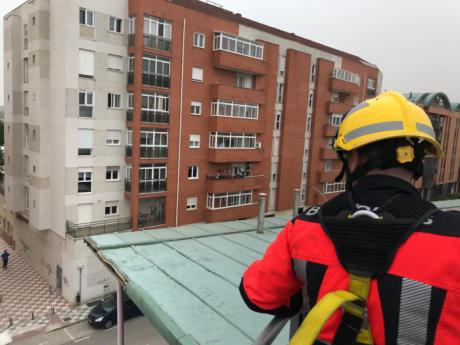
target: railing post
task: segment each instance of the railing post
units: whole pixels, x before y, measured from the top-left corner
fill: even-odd
[[[294,199],[293,214],[292,216],[293,218],[297,216],[298,212],[299,204],[299,198],[300,190],[298,189],[294,189]]]
[[[124,320],[123,289],[121,283],[117,281],[117,294],[116,292],[117,301],[117,345],[124,345]]]
[[[264,223],[265,206],[266,198],[267,194],[263,193],[260,193],[259,196],[259,209],[258,216],[257,229],[257,233],[263,233]]]

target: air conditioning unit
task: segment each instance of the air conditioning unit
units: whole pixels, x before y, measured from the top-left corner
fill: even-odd
[[[262,143],[260,142],[256,142],[255,144],[255,148],[261,148],[262,147]]]

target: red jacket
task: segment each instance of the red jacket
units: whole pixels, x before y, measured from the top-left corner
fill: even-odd
[[[386,274],[372,280],[368,303],[368,316],[375,345],[392,344],[434,344],[439,345],[460,344],[460,212],[441,212],[434,215],[418,228],[399,248]],[[241,286],[242,295],[249,307],[254,310],[279,315],[294,315],[299,311],[303,303],[307,303],[310,308],[329,291],[348,290],[349,274],[341,265],[332,242],[320,224],[319,207],[313,207],[287,224],[267,250],[262,260],[254,262],[244,274]],[[388,198],[389,193],[404,193],[407,200],[420,198],[414,188],[402,180],[385,177],[368,177],[356,188],[357,199],[373,207]],[[318,339],[327,342],[331,342],[341,319],[341,311],[337,311],[327,322]],[[406,202],[398,207],[401,213],[408,212],[412,203]],[[408,205],[407,211],[403,206]]]

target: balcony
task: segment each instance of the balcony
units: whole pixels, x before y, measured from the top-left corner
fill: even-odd
[[[148,123],[168,124],[169,122],[169,113],[161,112],[146,110],[142,110],[141,113],[141,122]],[[128,110],[127,111],[126,117],[127,121],[133,121],[133,110],[132,109]]]
[[[331,77],[330,82],[330,87],[331,91],[349,94],[355,94],[360,95],[361,93],[361,89],[360,85],[347,81]]]
[[[335,126],[328,125],[324,125],[323,130],[323,136],[328,137],[335,137],[335,136],[337,133],[339,127]]]
[[[128,71],[127,74],[127,84],[130,85],[134,84],[134,72],[132,71]]]
[[[209,151],[208,161],[212,163],[229,163],[250,162],[254,162],[263,161],[264,157],[264,149],[218,149],[210,148]]]
[[[264,91],[246,88],[236,87],[232,85],[227,85],[216,83],[211,85],[211,98],[214,99],[229,100],[248,103],[257,104],[265,104],[265,98]]]
[[[248,119],[231,117],[217,116],[209,116],[209,127],[211,131],[224,132],[240,132],[243,128],[245,132],[256,133],[263,133],[265,129],[265,121],[258,119]]]
[[[327,112],[332,114],[333,113],[344,114],[354,106],[346,104],[345,103],[341,103],[329,102],[327,108]]]
[[[164,51],[171,51],[171,40],[163,37],[156,36],[144,34],[143,38],[143,42],[144,48],[148,48],[153,49]]]
[[[135,34],[129,34],[128,37],[128,47],[134,47],[135,45]]]
[[[335,151],[331,149],[321,149],[321,159],[324,160],[330,160],[337,159],[337,155]]]
[[[258,209],[259,205],[256,203],[235,207],[213,210],[209,209],[205,209],[205,221],[211,223],[228,221],[238,219],[244,219],[254,217],[258,215]]]
[[[128,157],[132,157],[132,146],[126,146],[125,155]]]
[[[259,190],[263,188],[264,175],[250,176],[244,176],[244,177],[228,175],[217,174],[207,175],[207,193],[220,193],[232,191],[245,190]]]
[[[217,68],[234,71],[238,71],[256,75],[261,75],[266,74],[266,65],[265,61],[258,59],[253,58],[242,55],[220,50],[213,50],[213,64],[215,68]]]
[[[165,198],[159,198],[139,199],[139,211],[138,224],[139,228],[151,227],[161,225],[165,223]]]
[[[142,84],[146,86],[149,86],[163,88],[170,88],[170,77],[168,76],[164,76],[152,74],[144,73],[142,75]],[[129,79],[129,74],[128,77],[128,84],[130,84]]]
[[[85,237],[95,235],[110,233],[129,230],[132,228],[131,223],[131,218],[127,217],[125,218],[121,218],[109,219],[101,221],[86,223],[81,223],[77,224],[70,221],[66,221],[66,234],[76,239]]]
[[[330,182],[334,181],[340,172],[341,171],[331,171],[325,172],[327,171],[321,171],[323,172],[318,172],[318,178],[319,182],[323,183]]]
[[[161,180],[141,181],[139,183],[139,193],[159,193],[166,192],[167,190],[167,182],[166,178]],[[132,185],[131,180],[127,179],[125,179],[125,192],[131,193],[132,189]]]
[[[151,147],[141,146],[140,149],[140,157],[145,159],[167,159],[168,157],[168,148],[166,147]]]

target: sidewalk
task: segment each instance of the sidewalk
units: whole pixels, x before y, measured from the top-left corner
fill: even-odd
[[[33,331],[47,331],[85,319],[89,311],[89,307],[83,305],[73,309],[67,302],[56,290],[52,289],[50,295],[50,289],[48,283],[44,280],[0,237],[0,253],[7,249],[10,255],[8,270],[4,272],[0,267],[0,294],[1,298],[0,311],[0,331],[9,327],[10,335],[17,336],[23,333]],[[10,326],[10,318],[13,322]],[[54,314],[51,312],[54,307]]]

